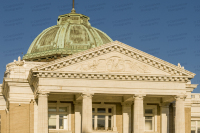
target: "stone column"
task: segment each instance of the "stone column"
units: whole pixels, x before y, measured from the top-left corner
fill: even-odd
[[[131,133],[131,106],[132,102],[124,102],[123,104],[122,102],[122,106],[123,120],[123,133]]]
[[[78,101],[74,102],[75,116],[75,133],[81,133],[81,118],[82,104],[81,106],[82,102],[80,101],[76,102]]]
[[[184,95],[180,95],[175,97],[176,101],[176,105],[175,120],[175,133],[185,133],[185,114],[184,103],[185,97]]]
[[[40,93],[38,96],[38,133],[48,133],[48,94],[44,93]]]
[[[161,133],[169,133],[169,103],[164,103],[162,104],[161,105]]]
[[[93,94],[82,94],[83,99],[82,102],[82,133],[91,133],[92,131],[92,98]]]
[[[133,121],[134,125],[134,133],[144,133],[145,126],[144,125],[145,121],[144,123],[144,114],[143,105],[144,107],[143,102],[143,97],[146,95],[135,95],[134,98],[135,98],[134,101],[134,123]]]

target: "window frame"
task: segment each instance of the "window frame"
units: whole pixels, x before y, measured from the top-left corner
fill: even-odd
[[[198,126],[198,120],[200,122],[200,119],[193,119],[191,120],[191,129],[192,129],[192,127],[195,127],[195,133],[198,133],[198,127],[200,128],[200,125]],[[192,121],[195,121],[195,125],[192,125]],[[191,131],[193,131],[191,130]]]
[[[146,130],[146,126],[145,128],[144,126],[144,130],[146,132],[156,132],[157,130],[157,105],[144,105],[144,111],[143,109],[144,113],[144,124],[145,127],[145,121],[145,119],[146,121],[145,116],[152,116],[152,130]],[[145,109],[152,109],[152,112],[154,113],[150,114],[145,114]]]
[[[53,110],[51,113],[48,109],[48,119],[49,118],[49,114],[55,114],[56,116],[56,129],[49,129],[49,132],[65,131],[71,131],[71,103],[60,103],[60,101],[57,101],[57,103],[48,103],[48,108],[49,110],[49,107],[56,107],[56,111],[54,112]],[[67,125],[66,129],[59,129],[59,114],[67,114]],[[59,107],[67,107],[67,112],[59,112]]]
[[[92,104],[92,108],[95,108],[95,112],[93,113],[92,111],[92,117],[94,114],[94,129],[92,129],[94,133],[96,131],[98,132],[102,132],[100,131],[105,132],[115,131],[116,129],[116,105],[112,104]],[[105,130],[98,130],[97,127],[97,116],[99,115],[105,115]],[[106,108],[106,113],[97,113],[97,109],[100,108]],[[109,117],[111,114],[111,130],[108,130],[108,123]],[[112,113],[108,113],[108,109],[111,108],[112,108]]]

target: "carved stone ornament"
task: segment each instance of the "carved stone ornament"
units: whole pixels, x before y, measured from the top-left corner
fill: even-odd
[[[175,97],[176,101],[179,100],[185,100],[187,96],[188,95],[176,95]]]
[[[135,94],[133,97],[136,99],[142,99],[147,95],[143,94]]]
[[[25,63],[24,59],[23,61],[21,61],[21,57],[19,55],[18,60],[19,61],[14,60],[15,65],[18,66],[23,66]]]
[[[111,56],[107,58],[102,58],[93,60],[90,62],[84,64],[84,63],[81,64],[74,68],[74,71],[94,72],[125,72],[140,73],[151,73],[149,68],[148,65],[143,64],[132,60],[126,60],[121,57],[117,56]]]
[[[94,94],[88,93],[83,93],[81,96],[84,98],[82,99],[86,98],[90,98],[91,99],[92,98]]]

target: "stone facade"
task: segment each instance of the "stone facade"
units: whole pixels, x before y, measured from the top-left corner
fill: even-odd
[[[19,59],[7,65],[4,80],[1,86],[0,104],[1,128],[2,133],[67,133],[100,133],[104,132],[113,133],[189,133],[195,125],[191,125],[191,120],[198,121],[200,115],[199,108],[199,94],[192,94],[193,89],[198,86],[189,81],[196,75],[179,66],[176,66],[143,52],[120,42],[116,41],[110,43],[49,62],[40,62],[22,61]]]

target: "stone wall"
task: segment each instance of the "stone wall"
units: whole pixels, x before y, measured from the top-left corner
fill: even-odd
[[[1,120],[1,133],[7,133],[7,129],[6,131],[7,127],[6,129],[7,123],[6,125],[7,121],[7,114],[5,110],[0,110]]]
[[[33,103],[29,104],[24,104],[12,103],[10,104],[9,115],[10,119],[8,120],[10,120],[9,129],[10,132],[7,133],[33,133],[33,121],[34,123],[33,117],[34,113],[33,115]]]

